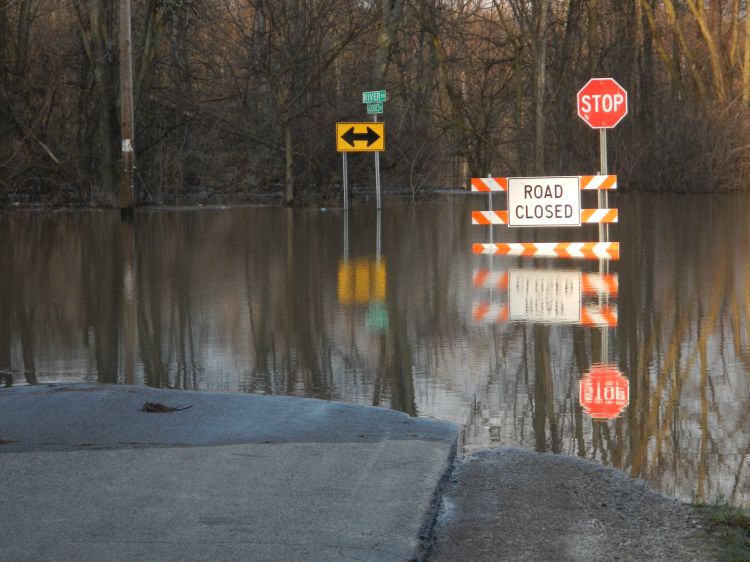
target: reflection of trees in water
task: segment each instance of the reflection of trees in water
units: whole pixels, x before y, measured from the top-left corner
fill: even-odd
[[[6,367],[0,367],[22,375],[26,383],[35,384],[42,376],[47,379],[60,377],[59,371],[48,362],[41,368],[39,360],[57,354],[55,350],[63,350],[63,356],[71,349],[93,347],[95,360],[92,369],[104,380],[116,381],[119,325],[119,253],[110,215],[97,213],[87,216],[63,214],[48,215],[38,214],[8,216],[1,221],[0,258],[3,272],[0,288],[0,310],[3,318],[0,330],[0,361]]]
[[[368,333],[363,325],[368,303],[345,308],[338,303],[336,282],[342,224],[340,215],[329,221],[322,221],[308,212],[285,210],[283,214],[283,237],[257,240],[247,244],[244,269],[249,326],[251,367],[247,390],[320,397],[390,406],[415,415],[410,343],[402,317],[404,308],[391,298],[385,298],[388,321],[384,334]],[[354,252],[359,255],[371,253],[374,242],[374,217],[359,214],[352,221]],[[253,234],[264,229],[257,225],[252,230]],[[272,219],[267,226],[271,232],[274,228]]]
[[[739,482],[744,463],[736,463],[736,453],[747,445],[749,436],[742,426],[731,427],[726,421],[736,413],[747,412],[749,404],[746,364],[743,377],[726,355],[726,351],[744,348],[741,324],[733,310],[737,310],[737,258],[742,256],[742,243],[727,243],[747,239],[747,229],[738,230],[735,221],[711,220],[711,238],[684,226],[704,223],[720,209],[711,206],[698,208],[684,206],[681,213],[662,216],[645,207],[641,209],[643,230],[650,228],[658,262],[650,268],[643,267],[634,259],[635,270],[657,272],[649,285],[636,278],[623,284],[633,302],[627,309],[640,311],[637,316],[623,318],[628,324],[619,331],[631,351],[623,356],[622,367],[630,375],[638,406],[628,411],[627,418],[631,443],[629,468],[632,474],[654,481],[660,481],[665,474],[674,479],[670,486],[683,487],[682,478],[695,484],[690,500],[701,501],[715,499],[718,488],[736,501],[738,489],[728,490],[723,480],[730,476]],[[718,388],[738,384],[743,386],[727,393]],[[749,482],[745,473],[745,489],[740,493],[747,498]],[[656,289],[642,297],[643,286]],[[639,330],[649,331],[635,338]],[[750,283],[749,277],[739,287]],[[730,457],[723,453],[729,447]]]
[[[336,298],[336,265],[341,258],[341,215],[331,213],[323,219],[312,212],[275,209],[234,210],[229,217],[223,212],[137,214],[134,224],[121,223],[116,213],[17,216],[1,221],[0,261],[13,274],[0,277],[0,371],[25,372],[28,382],[35,382],[41,360],[43,381],[94,376],[100,382],[140,382],[159,387],[236,389],[340,399],[387,405],[415,415],[417,411],[413,383],[413,342],[434,325],[434,333],[450,339],[454,324],[444,318],[445,310],[456,316],[459,309],[444,291],[451,255],[440,249],[456,243],[449,229],[434,238],[431,224],[406,207],[385,220],[390,232],[408,230],[436,260],[425,268],[415,268],[414,256],[397,256],[389,266],[395,276],[411,277],[412,283],[388,294],[383,309],[388,316],[384,332],[369,332],[364,325],[365,306],[343,310]],[[352,254],[372,257],[375,244],[375,214],[367,210],[352,212]],[[412,304],[416,299],[427,314],[415,321],[412,317]],[[426,287],[415,298],[413,287]],[[442,212],[452,217],[449,207]]]
[[[118,229],[120,219],[114,212],[97,216],[77,216],[59,235],[76,241],[81,256],[69,256],[79,258],[80,279],[78,286],[81,292],[77,296],[80,300],[81,310],[84,317],[80,323],[87,346],[93,347],[94,363],[92,367],[99,383],[118,383],[121,325],[123,273],[121,233]],[[76,285],[62,288],[63,294],[47,299],[52,304],[74,298]],[[60,243],[52,236],[45,244],[54,248]]]
[[[0,276],[0,373],[10,373],[12,368],[11,357],[12,311],[10,305],[13,301],[10,295],[14,295],[13,281],[14,277],[12,270],[6,269]],[[13,264],[9,223],[8,218],[0,214],[0,264]]]

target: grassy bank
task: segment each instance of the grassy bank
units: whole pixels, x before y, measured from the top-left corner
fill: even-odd
[[[750,512],[732,506],[726,503],[719,503],[712,505],[699,505],[695,506],[703,513],[709,526],[709,531],[717,537],[722,551],[722,560],[733,562],[741,562],[750,561]]]

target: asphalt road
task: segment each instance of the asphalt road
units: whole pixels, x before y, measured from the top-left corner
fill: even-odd
[[[438,485],[452,464],[460,430],[449,423],[414,418],[389,410],[298,398],[200,393],[122,386],[52,385],[0,389],[0,471],[2,475],[0,561],[202,560],[407,560],[419,556],[420,540],[434,520]],[[185,409],[164,414],[140,411],[146,401]]]

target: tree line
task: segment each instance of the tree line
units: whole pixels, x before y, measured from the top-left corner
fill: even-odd
[[[610,135],[610,166],[624,189],[679,192],[742,189],[748,180],[750,80],[750,22],[747,0],[132,0],[133,80],[137,198],[140,204],[161,204],[215,196],[245,198],[280,196],[286,203],[339,196],[342,164],[335,150],[334,123],[366,120],[361,91],[385,88],[386,151],[381,159],[385,189],[415,193],[424,188],[464,187],[473,175],[593,174],[599,168],[597,135],[576,117],[575,94],[591,77],[613,76],[629,93],[629,115]],[[37,204],[115,206],[122,164],[119,107],[118,3],[112,0],[0,0],[0,205]],[[372,183],[372,158],[350,158],[350,179],[362,185]]]

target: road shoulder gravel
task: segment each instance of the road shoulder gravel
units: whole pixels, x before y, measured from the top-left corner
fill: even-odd
[[[477,452],[459,461],[442,498],[438,518],[425,552],[429,561],[470,560],[557,561],[707,561],[719,559],[719,550],[706,531],[703,518],[695,508],[659,494],[642,481],[631,479],[621,472],[578,458],[507,448]]]

